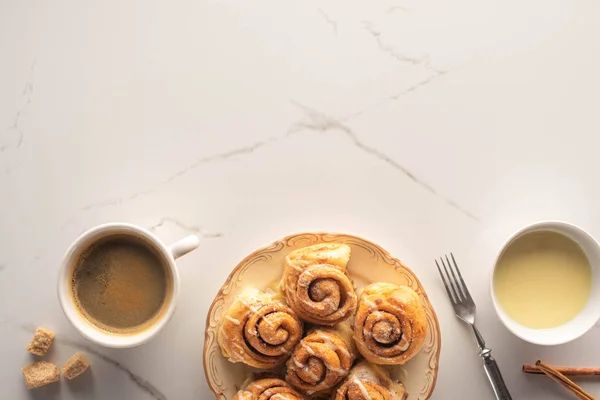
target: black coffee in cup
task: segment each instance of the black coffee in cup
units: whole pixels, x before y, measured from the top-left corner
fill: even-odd
[[[160,319],[172,297],[172,277],[166,260],[150,245],[143,240],[130,235],[115,235],[106,237],[95,243],[80,256],[71,273],[71,294],[80,313],[91,323],[101,329],[116,334],[134,334],[149,328]]]

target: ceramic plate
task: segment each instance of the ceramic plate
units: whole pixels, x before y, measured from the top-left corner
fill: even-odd
[[[370,283],[380,281],[409,286],[421,295],[425,305],[428,322],[427,340],[422,351],[405,365],[392,367],[392,377],[403,382],[409,394],[408,400],[425,400],[431,396],[436,382],[441,342],[440,329],[436,315],[420,282],[411,270],[379,246],[361,238],[349,235],[320,233],[305,233],[286,237],[251,254],[236,266],[213,301],[207,316],[204,349],[204,369],[207,381],[218,400],[231,400],[247,377],[255,370],[240,363],[231,363],[222,356],[217,340],[217,332],[223,314],[241,291],[249,286],[262,290],[276,286],[281,278],[285,256],[293,250],[310,245],[323,242],[341,242],[351,246],[352,252],[348,267],[349,274],[358,290]]]

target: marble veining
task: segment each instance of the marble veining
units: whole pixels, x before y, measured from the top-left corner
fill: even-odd
[[[92,355],[109,364],[113,367],[126,374],[131,381],[142,390],[153,398],[159,400],[167,400],[167,397],[157,388],[151,383],[133,372],[122,363],[107,356],[99,351],[95,347],[80,340],[73,340],[63,336],[57,336],[55,339],[55,345],[63,345]],[[23,331],[30,335],[34,333],[37,325],[26,322],[18,321],[11,317],[1,317],[0,324],[9,324]]]
[[[320,8],[317,9],[317,10],[323,17],[326,22],[326,23],[330,25],[335,34],[337,34],[337,22],[334,20],[326,13]]]
[[[167,223],[173,224],[185,231],[191,234],[195,234],[199,235],[203,238],[209,239],[214,238],[219,238],[223,236],[223,233],[219,232],[212,232],[202,227],[193,225],[188,225],[181,221],[175,218],[167,217],[162,217],[157,224],[153,225],[149,228],[152,231],[156,231],[157,228],[161,227]]]
[[[378,46],[383,52],[387,54],[391,57],[402,63],[406,63],[414,65],[418,65],[422,66],[427,69],[430,69],[435,72],[441,72],[429,64],[429,56],[426,55],[421,57],[414,57],[399,53],[398,50],[392,47],[385,44],[384,43],[381,38],[381,31],[377,29],[373,23],[368,21],[362,21],[364,28],[369,34],[373,36],[376,41]]]
[[[57,342],[78,350],[83,350],[88,353],[92,354],[126,374],[130,380],[142,390],[153,398],[159,400],[167,400],[167,397],[155,386],[151,383],[133,372],[120,362],[108,357],[89,345],[85,344],[80,341],[75,341],[64,338],[58,338]]]
[[[339,121],[315,110],[294,101],[292,102],[304,111],[306,116],[305,120],[295,123],[289,131],[290,134],[294,134],[306,129],[322,132],[333,130],[343,133],[356,147],[370,155],[379,159],[388,165],[404,174],[418,185],[425,189],[435,196],[440,198],[449,205],[455,208],[474,221],[478,221],[477,217],[465,210],[453,201],[442,196],[430,185],[420,179],[407,169],[396,161],[379,150],[369,146],[361,141],[355,133],[348,127]],[[426,82],[418,86],[423,86]],[[418,87],[413,89],[415,91]]]
[[[281,138],[272,138],[256,142],[250,145],[238,148],[222,153],[200,158],[188,166],[172,174],[164,180],[156,184],[151,188],[134,193],[124,198],[121,197],[109,199],[99,202],[90,204],[82,208],[81,211],[88,211],[99,207],[114,206],[120,205],[125,201],[133,200],[139,197],[154,193],[161,187],[166,185],[176,180],[191,171],[205,164],[217,161],[221,161],[230,159],[240,155],[249,154],[253,153],[255,150],[281,139]]]
[[[71,0],[56,2],[5,0],[0,3],[0,206],[0,372],[4,396],[13,400],[211,399],[202,367],[202,340],[208,307],[233,267],[254,250],[295,232],[327,231],[354,234],[379,244],[413,270],[427,291],[441,323],[442,343],[439,378],[432,399],[492,397],[470,334],[453,316],[432,259],[451,250],[461,261],[461,269],[477,303],[479,327],[497,358],[514,398],[560,400],[564,394],[552,381],[521,375],[520,366],[540,358],[552,364],[584,366],[598,365],[598,328],[567,346],[544,348],[530,346],[506,331],[494,313],[489,294],[490,269],[504,240],[520,227],[538,220],[559,219],[577,224],[599,239],[600,172],[595,167],[600,121],[597,116],[600,61],[596,38],[600,35],[600,3],[594,0],[381,0],[350,2],[339,0],[255,0],[176,0],[169,2],[105,1],[88,4]],[[120,351],[98,348],[77,335],[61,311],[56,296],[56,274],[65,251],[78,235],[99,224],[120,221],[141,225],[169,244],[191,233],[206,239],[199,249],[177,260],[182,279],[177,312],[162,333],[142,347]],[[33,359],[24,351],[35,325],[53,329],[59,338],[49,360],[61,364],[77,349],[89,355],[93,366],[87,379],[28,393],[19,370]],[[600,384],[586,380],[585,389],[600,398]]]
[[[432,82],[436,79],[448,73],[450,71],[437,71],[427,78],[403,90],[397,94],[390,96],[390,99],[394,100],[398,100],[399,97],[405,96],[415,91]]]
[[[396,5],[388,8],[385,12],[386,14],[390,14],[395,12],[400,11],[407,13],[409,13],[413,11],[409,8],[401,5]]]
[[[27,110],[31,103],[34,89],[35,68],[36,68],[37,59],[34,59],[30,68],[30,75],[29,79],[25,84],[21,94],[22,98],[22,104],[15,115],[11,126],[6,130],[10,133],[13,132],[17,132],[17,138],[15,148],[21,147],[24,137],[24,133],[21,127],[21,121],[24,114]],[[10,144],[0,144],[0,154],[10,147]]]

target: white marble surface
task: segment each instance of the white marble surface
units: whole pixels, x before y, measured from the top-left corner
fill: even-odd
[[[274,0],[82,1],[0,0],[0,381],[5,399],[210,399],[201,359],[205,315],[208,305],[233,266],[251,251],[291,232],[326,230],[352,233],[376,241],[414,269],[429,292],[441,322],[443,342],[439,379],[433,399],[493,399],[469,331],[454,318],[432,263],[435,256],[452,250],[458,257],[478,305],[480,329],[494,351],[515,399],[561,399],[569,396],[546,378],[522,376],[519,365],[542,358],[553,364],[600,365],[599,328],[565,346],[542,348],[512,337],[493,313],[487,285],[495,254],[504,239],[517,228],[540,219],[563,219],[578,224],[600,238],[600,170],[598,166],[600,69],[600,3],[594,0],[440,0],[302,1]],[[205,238],[200,250],[181,259],[182,295],[178,311],[169,326],[152,342],[136,349],[114,350],[93,347],[77,334],[60,311],[55,292],[56,270],[66,248],[83,230],[108,221],[126,221],[150,227],[168,242],[194,231]],[[54,328],[59,338],[49,359],[61,364],[75,349],[87,352],[93,364],[93,373],[84,380],[27,393],[19,369],[31,360],[24,349],[36,324]],[[600,395],[600,381],[583,384],[593,395]]]

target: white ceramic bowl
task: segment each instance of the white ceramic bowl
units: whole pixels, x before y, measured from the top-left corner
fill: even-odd
[[[492,275],[491,294],[495,309],[501,321],[515,335],[528,342],[541,345],[557,345],[571,341],[583,335],[600,319],[600,245],[592,236],[582,229],[569,223],[558,221],[545,221],[530,225],[513,234],[506,242],[498,254]],[[517,239],[526,234],[541,231],[549,231],[559,233],[575,241],[582,248],[590,263],[592,271],[592,286],[589,299],[581,312],[572,320],[558,327],[547,329],[534,329],[523,326],[514,320],[507,314],[499,303],[494,292],[493,281],[498,262],[506,249]]]

